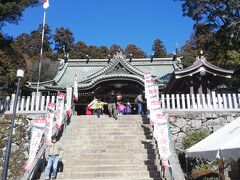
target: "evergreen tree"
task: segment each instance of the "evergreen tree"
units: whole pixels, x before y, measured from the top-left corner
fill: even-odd
[[[156,41],[155,39],[152,47],[152,51],[154,52],[154,58],[162,58],[167,56],[165,55],[167,55],[165,46],[164,46],[162,41],[160,39],[156,39]]]
[[[19,20],[20,20],[22,16],[22,12],[28,7],[32,7],[37,5],[38,4],[38,0],[2,0],[4,1],[0,1],[0,29],[4,26],[6,22],[11,23],[17,24]]]
[[[134,44],[130,44],[126,47],[125,52],[127,58],[128,58],[132,56],[134,58],[145,58],[146,56],[146,54],[139,48]]]
[[[70,58],[77,58],[82,59],[86,58],[86,55],[88,55],[88,47],[84,42],[80,41],[78,42],[75,44],[74,44],[73,48],[70,53],[70,55],[69,53]]]
[[[110,55],[112,56],[120,52],[120,51],[123,52],[123,49],[118,45],[115,44],[111,46],[110,49]]]
[[[64,50],[68,53],[70,53],[72,48],[73,48],[74,43],[74,39],[73,34],[70,29],[61,27],[62,28],[57,28],[55,34],[53,36],[55,44],[55,49],[59,55],[64,53],[63,50],[64,47],[66,49]]]
[[[0,94],[1,96],[6,95],[10,95],[10,94],[15,92],[16,86],[16,72],[18,68],[22,68],[26,70],[26,64],[23,55],[16,50],[14,46],[13,41],[11,38],[4,38],[1,34],[0,37],[0,65]],[[26,71],[24,78],[23,84],[27,77],[27,73]]]
[[[109,54],[110,56],[110,51],[108,47],[104,46],[100,46],[99,48],[100,54],[99,58],[105,59],[106,57],[107,59]]]
[[[33,30],[30,34],[26,34],[24,33],[18,36],[15,41],[14,44],[17,49],[24,55],[26,56],[26,54],[29,58],[28,60],[34,61],[40,58],[40,53],[42,41],[42,25],[39,25],[39,27],[37,30]],[[52,52],[51,45],[51,30],[48,25],[45,25],[45,29],[43,47],[43,56],[47,57],[51,57]]]

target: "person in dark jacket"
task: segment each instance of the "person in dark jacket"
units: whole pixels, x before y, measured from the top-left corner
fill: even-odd
[[[107,100],[108,105],[109,117],[115,117],[113,118],[117,119],[117,109],[116,105],[117,101],[115,94],[115,93],[114,91],[110,91],[112,92],[108,95],[106,100]]]

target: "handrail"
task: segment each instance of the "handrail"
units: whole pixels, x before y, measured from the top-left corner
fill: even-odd
[[[44,142],[43,140],[41,144],[40,143],[40,148],[34,159],[32,165],[31,163],[30,169],[25,172],[21,179],[22,180],[31,180],[37,172],[39,168],[40,164],[41,166],[44,160],[44,156],[47,146]],[[68,117],[65,113],[65,115],[63,119],[62,124],[64,132],[66,128],[66,122]],[[44,136],[43,134],[42,138]]]
[[[45,158],[43,156],[45,152],[47,146],[43,143],[45,142],[43,142],[40,149],[37,154],[31,165],[30,169],[25,172],[21,179],[22,180],[31,180],[33,178],[37,171],[40,165],[41,165],[40,160],[41,159]]]

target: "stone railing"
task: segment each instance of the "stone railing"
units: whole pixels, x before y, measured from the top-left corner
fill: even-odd
[[[47,109],[47,105],[49,102],[56,103],[57,101],[57,96],[37,96],[34,94],[31,96],[25,96],[19,97],[16,110],[18,114],[40,114],[45,113]],[[0,112],[3,112],[3,110],[5,114],[12,114],[13,110],[13,106],[15,97],[15,94],[12,94],[12,97],[8,96],[4,98],[2,97],[0,100]]]
[[[210,94],[191,94],[193,95],[187,94],[161,94],[160,96],[161,108],[166,111],[179,111],[177,110],[184,111],[240,111],[240,94],[216,94],[214,91]],[[37,96],[33,95],[31,96],[27,96],[19,97],[17,108],[17,113],[22,114],[40,113],[45,112],[48,102],[52,102],[55,103],[57,99],[57,96]],[[13,105],[15,94],[11,96],[5,97],[0,98],[0,112],[5,112],[5,114],[11,114],[13,110]]]
[[[162,94],[160,95],[161,109],[169,111],[174,110],[174,111],[178,110],[183,111],[239,111],[240,109],[240,94],[217,94],[214,92],[210,93],[212,94],[191,94],[193,95],[187,94]]]

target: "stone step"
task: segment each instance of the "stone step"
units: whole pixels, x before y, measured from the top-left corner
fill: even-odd
[[[147,117],[145,115],[144,117],[140,115],[135,114],[137,115],[134,114],[132,115],[118,115],[118,118],[123,118],[121,119],[128,118],[132,118],[130,119],[138,118],[142,118],[140,119],[145,118]],[[77,118],[88,119],[93,117],[98,118],[94,115],[81,115],[77,116],[72,116],[73,118]],[[112,119],[107,115],[101,115],[102,118],[107,118]]]
[[[78,158],[76,158],[72,161],[68,161],[64,159],[64,156],[62,160],[64,164],[64,165],[69,166],[75,166],[73,165],[82,166],[93,166],[110,165],[114,166],[115,165],[141,165],[154,166],[154,159],[149,159],[144,161],[139,159],[114,159],[114,161],[110,159],[91,159],[85,160]]]
[[[142,126],[141,125],[125,124],[82,124],[78,125],[72,124],[68,126],[67,125],[67,129],[75,130],[76,129],[86,129],[84,128],[95,129],[101,128],[110,129],[117,129],[115,128],[122,129],[144,129],[140,127]]]
[[[153,166],[147,167],[149,166],[143,165],[112,165],[90,166],[81,166],[78,165],[74,166],[64,166],[64,170],[63,168],[64,173],[67,172],[103,172],[120,171],[150,171],[157,170],[157,167]]]
[[[148,139],[146,140],[151,140],[154,138],[150,135],[124,135],[118,136],[120,135],[115,136],[111,135],[113,136],[105,135],[87,135],[83,134],[85,135],[74,136],[71,134],[64,134],[64,135],[61,139],[62,143],[63,141],[67,141],[72,139],[79,140],[90,138],[97,140],[102,140],[100,139],[109,140],[116,140],[121,139],[125,140],[126,139],[143,140]]]
[[[132,148],[136,149],[140,148],[139,149],[147,148],[145,149],[150,149],[152,148],[152,144],[89,144],[83,145],[79,144],[73,145],[63,144],[64,153],[65,152],[69,151],[67,150],[78,149],[103,149],[101,148],[110,149],[132,149]]]
[[[88,172],[75,172],[63,173],[59,173],[57,178],[68,179],[78,179],[82,178],[103,179],[112,179],[112,180],[116,178],[122,178],[124,177],[128,178],[132,177],[135,178],[148,178],[150,177],[150,173],[152,173],[152,177],[156,178],[161,176],[157,173],[145,171],[127,171],[129,172],[121,171],[117,171],[115,172],[92,172],[94,173]]]
[[[88,154],[86,153],[93,154],[118,154],[122,153],[127,154],[153,154],[156,153],[152,150],[153,151],[149,151],[146,149],[141,148],[137,148],[133,149],[135,148],[129,149],[131,148],[121,149],[108,149],[104,148],[100,149],[101,148],[97,148],[93,149],[68,149],[67,152],[65,150],[65,155],[66,153],[73,154]]]
[[[66,162],[68,160],[74,161],[76,158],[80,158],[82,160],[87,160],[92,159],[96,160],[107,159],[111,160],[120,159],[135,159],[144,160],[142,161],[149,159],[155,159],[155,154],[64,154],[64,158]]]
[[[114,180],[153,180],[153,178],[143,178],[145,179],[141,178],[129,178],[125,177],[123,178],[114,178]],[[77,178],[73,180],[93,180],[92,178],[88,179],[90,178],[83,178],[79,179]],[[72,179],[67,179],[63,178],[65,179],[56,178],[59,180],[70,180]],[[97,180],[101,179],[102,180],[102,178],[99,178],[95,177],[94,180]],[[109,178],[103,178],[106,180],[112,180],[112,178],[108,179]],[[161,179],[157,179],[155,180],[159,180]]]
[[[77,132],[71,132],[72,137],[73,136],[84,135],[89,135],[87,134],[94,135],[144,135],[144,132],[138,131],[140,132],[136,132],[120,131],[105,131],[91,132],[92,131],[88,132],[81,131]]]
[[[120,143],[118,144],[129,143],[136,143],[138,144],[144,142],[142,141],[147,142],[152,142],[152,140],[140,139],[113,139],[115,138],[107,140],[103,139],[94,139],[90,137],[86,136],[86,138],[85,139],[81,138],[83,139],[77,139],[79,140],[74,139],[62,140],[62,143],[65,144],[65,143],[69,145],[70,144],[82,144],[87,143],[94,144],[98,144],[102,143],[107,144],[115,144]]]
[[[116,132],[117,134],[118,135],[124,133],[129,133],[138,134],[136,135],[141,134],[145,134],[145,132],[143,130],[139,129],[128,129],[130,130],[124,129],[118,129],[116,128],[112,129],[101,128],[97,129],[75,129],[70,131],[72,132],[68,133],[66,131],[66,134],[75,134],[73,135],[78,134],[101,134],[108,133],[106,134],[110,133],[111,134],[112,132]]]

